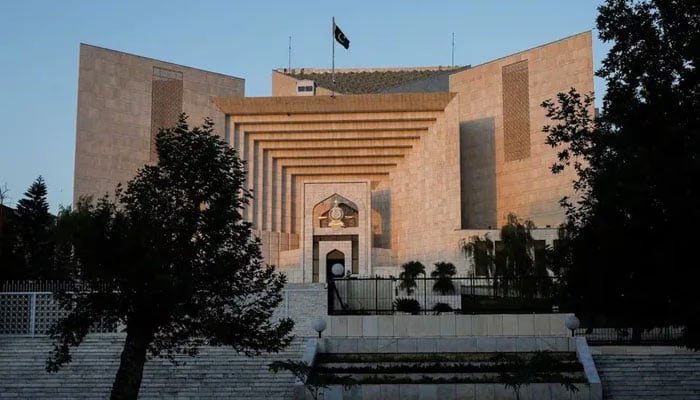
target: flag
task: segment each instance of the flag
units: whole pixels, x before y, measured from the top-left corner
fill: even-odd
[[[334,23],[334,36],[336,41],[342,46],[346,49],[348,49],[350,45],[350,41],[349,40],[338,26]]]

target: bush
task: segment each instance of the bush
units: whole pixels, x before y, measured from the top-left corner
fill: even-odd
[[[432,310],[436,312],[437,316],[438,315],[443,312],[451,312],[454,310],[453,309],[450,305],[446,303],[438,302],[433,306]]]
[[[419,313],[421,309],[419,302],[415,299],[409,298],[397,298],[394,302],[394,307],[397,311],[406,312],[410,313],[415,315]]]

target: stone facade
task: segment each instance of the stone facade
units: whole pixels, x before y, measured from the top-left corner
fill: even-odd
[[[580,93],[593,92],[592,38],[590,31],[477,66],[450,76],[450,90],[460,94],[459,109],[462,183],[461,187],[462,213],[462,228],[475,229],[500,226],[510,211],[531,219],[539,226],[557,226],[563,221],[563,212],[558,202],[563,196],[572,194],[573,168],[554,176],[548,168],[556,161],[556,153],[544,141],[543,126],[549,123],[540,104],[573,87]],[[527,104],[512,104],[511,107],[526,107],[529,111],[529,139],[527,155],[516,157],[508,154],[504,129],[504,107],[509,107],[506,89],[519,96],[527,95]],[[519,65],[526,70],[520,74],[526,78],[527,92],[509,85],[508,71]]]
[[[460,239],[487,233],[498,241],[498,229],[511,211],[541,227],[532,236],[551,245],[564,215],[558,203],[563,196],[572,196],[572,171],[553,176],[549,169],[557,153],[546,145],[542,128],[547,122],[541,103],[574,86],[582,94],[593,90],[591,32],[583,33],[474,67],[440,68],[336,70],[336,75],[354,83],[359,75],[367,78],[367,93],[330,95],[326,70],[272,71],[273,97],[244,98],[241,80],[86,46],[82,52],[76,159],[76,194],[101,193],[131,176],[138,167],[149,160],[150,104],[171,116],[172,102],[179,94],[178,72],[182,71],[182,107],[195,117],[215,115],[219,131],[247,163],[247,181],[256,197],[244,213],[262,240],[264,258],[284,271],[291,282],[323,282],[332,261],[344,263],[345,270],[357,275],[397,274],[398,265],[411,260],[421,261],[430,271],[434,262],[447,261],[457,265],[459,276],[472,272],[459,247]],[[108,95],[121,96],[122,91],[109,89],[118,77],[122,58],[138,65],[140,75],[126,105],[136,110],[132,122],[125,113],[117,114],[123,123],[139,128],[130,130],[111,122],[111,114],[93,106],[123,104],[100,100]],[[357,213],[351,224],[327,225],[333,195],[343,210]],[[150,101],[153,67],[162,68],[159,101]],[[197,94],[188,91],[197,75],[211,86],[198,86]],[[316,88],[314,92],[297,92],[297,84]],[[94,71],[109,71],[117,77],[101,76]]]
[[[213,119],[218,134],[223,135],[224,116],[211,102],[211,96],[240,97],[244,96],[244,79],[237,78],[84,44],[80,45],[74,188],[74,203],[82,196],[112,194],[118,183],[124,183],[133,177],[137,169],[154,160],[153,138],[161,124],[173,125],[179,112],[187,112],[191,125],[200,125],[205,117]]]

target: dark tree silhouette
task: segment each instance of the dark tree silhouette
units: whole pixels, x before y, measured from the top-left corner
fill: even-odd
[[[15,254],[15,259],[19,264],[16,268],[21,272],[18,278],[31,279],[55,279],[53,260],[53,246],[52,233],[53,217],[49,212],[49,207],[47,199],[47,188],[44,180],[40,175],[31,185],[17,204],[13,225],[14,229],[14,241],[13,250]]]
[[[555,173],[565,168],[575,168],[579,176],[574,185],[578,195],[576,199],[564,199],[568,217],[569,256],[559,257],[571,264],[566,269],[571,293],[581,314],[605,314],[634,328],[638,339],[641,329],[670,323],[683,324],[686,328],[686,345],[700,349],[700,310],[697,306],[696,286],[700,273],[694,263],[698,237],[690,232],[700,223],[700,75],[700,2],[687,0],[630,1],[610,0],[599,8],[597,26],[601,39],[613,44],[597,75],[606,80],[607,88],[600,115],[594,121],[592,95],[577,93],[574,89],[542,104],[555,125],[545,127],[547,142],[559,151],[559,162],[552,168]]]
[[[52,372],[71,360],[70,347],[79,345],[94,322],[119,323],[125,325],[126,337],[120,364],[111,392],[112,399],[137,399],[146,356],[171,356],[176,352],[194,355],[200,345],[227,345],[248,354],[279,351],[291,341],[292,320],[286,319],[276,323],[271,321],[272,312],[280,302],[285,279],[270,266],[263,266],[259,240],[252,235],[250,224],[242,219],[241,211],[252,196],[244,186],[244,166],[234,150],[213,133],[213,123],[207,119],[203,126],[190,128],[183,113],[176,128],[160,130],[156,140],[158,164],[141,168],[122,193],[119,189],[114,199],[104,198],[94,204],[83,199],[74,210],[62,214],[58,225],[62,231],[60,236],[72,246],[73,279],[77,285],[77,291],[62,294],[62,303],[71,313],[52,330],[55,346],[46,368]]]

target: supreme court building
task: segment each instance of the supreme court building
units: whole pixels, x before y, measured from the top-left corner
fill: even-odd
[[[199,125],[205,116],[214,119],[216,131],[247,161],[248,184],[256,197],[244,213],[262,240],[265,260],[287,274],[291,282],[324,282],[329,266],[340,262],[351,275],[398,275],[398,265],[416,259],[429,267],[438,260],[455,263],[461,276],[471,272],[459,245],[460,239],[489,232],[497,239],[497,230],[510,212],[533,221],[540,228],[533,233],[536,239],[551,243],[564,216],[558,200],[572,193],[572,170],[554,176],[549,169],[556,159],[556,151],[545,144],[541,128],[548,123],[540,103],[574,87],[581,93],[593,92],[592,32],[586,32],[476,66],[362,69],[336,69],[335,95],[330,70],[310,69],[272,70],[272,97],[245,97],[243,79],[87,45],[80,46],[79,91],[77,117],[74,200],[86,195],[98,196],[113,192],[117,184],[129,180],[142,165],[155,161],[154,137],[159,128],[174,125],[180,112],[188,113],[190,125]]]

